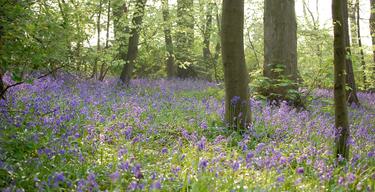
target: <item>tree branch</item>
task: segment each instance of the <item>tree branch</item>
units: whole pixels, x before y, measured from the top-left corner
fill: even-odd
[[[11,88],[25,83],[25,81],[22,81],[15,83],[11,85],[6,86],[0,93],[0,98],[4,99],[5,101],[5,94],[7,91],[8,90]],[[36,78],[38,80],[48,76],[49,75],[64,67],[65,66],[61,66],[43,75]]]

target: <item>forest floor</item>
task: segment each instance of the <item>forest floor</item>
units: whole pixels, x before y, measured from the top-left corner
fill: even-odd
[[[278,107],[267,106],[263,101],[252,101],[254,125],[242,136],[225,128],[222,123],[223,113],[223,90],[212,83],[195,80],[134,80],[130,88],[119,87],[115,79],[99,82],[79,80],[62,76],[56,80],[47,78],[12,88],[7,96],[7,101],[0,100],[0,189],[7,191],[30,191],[149,191],[338,191],[356,190],[361,191],[375,191],[375,94],[358,93],[362,106],[350,108],[351,137],[350,142],[351,151],[350,160],[344,166],[336,166],[333,153],[335,132],[332,108],[332,92],[325,90],[315,90],[314,95],[317,99],[312,101],[305,111],[297,111],[285,105]]]

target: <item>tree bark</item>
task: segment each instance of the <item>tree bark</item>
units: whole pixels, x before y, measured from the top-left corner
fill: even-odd
[[[3,82],[3,73],[1,67],[0,70],[0,93],[4,93],[5,86]],[[0,100],[3,99],[5,99],[4,95],[2,95],[4,94],[0,95]]]
[[[214,4],[212,3],[208,3],[206,9],[206,23],[203,32],[203,57],[206,68],[206,73],[209,74],[209,70],[211,67],[212,61],[213,63],[210,47],[210,42],[212,30],[212,23],[213,19],[212,14]],[[207,75],[209,79],[211,79],[210,76],[211,75]]]
[[[265,0],[264,15],[264,60],[265,58],[264,67],[264,76],[270,80],[271,86],[264,91],[264,94],[271,100],[287,100],[297,105],[297,98],[290,97],[288,92],[291,90],[297,90],[298,75],[297,64],[297,25],[295,11],[295,4],[294,0]],[[285,84],[285,80],[290,83]]]
[[[357,24],[356,13],[357,7],[357,0],[348,0],[348,5],[349,9],[348,14],[349,14],[350,28],[351,36],[350,34],[351,43],[352,47],[356,47],[358,45],[358,41]]]
[[[100,51],[100,43],[101,25],[100,21],[101,19],[102,8],[103,0],[100,0],[99,3],[99,9],[97,21],[97,50],[96,52],[97,54],[95,59],[92,73],[91,78],[95,78],[95,80],[97,76],[98,64],[99,56],[98,55]]]
[[[369,24],[370,22],[370,30],[372,42],[373,58],[373,60],[371,69],[371,73],[372,81],[371,79],[372,84],[371,87],[371,91],[375,92],[375,0],[370,0],[371,10],[371,14]]]
[[[109,47],[109,38],[110,30],[111,8],[111,0],[108,0],[107,10],[106,33],[105,49],[108,49]],[[103,81],[105,77],[107,69],[106,68],[105,62],[102,62],[100,70],[99,81]]]
[[[128,14],[129,14],[128,10],[127,1],[119,0],[117,0],[112,3],[113,16],[114,34],[115,42],[119,44],[118,52],[117,54],[117,58],[122,60],[125,62],[126,58],[128,43],[128,39],[126,35],[127,34],[128,34],[130,30],[128,20]]]
[[[183,78],[196,77],[196,73],[192,65],[194,60],[192,60],[193,56],[192,52],[194,40],[194,19],[193,10],[194,0],[177,0],[177,26],[178,28],[176,38],[176,59],[179,67],[177,68],[178,77]]]
[[[373,55],[373,63],[375,66],[375,0],[370,0],[371,8],[370,25],[370,30],[372,39]],[[375,67],[374,65],[373,70],[374,76],[375,74]]]
[[[2,39],[4,32],[4,31],[3,27],[0,22],[0,62],[1,60],[2,53],[3,43],[3,37]],[[0,93],[3,93],[5,88],[5,86],[3,80],[3,70],[1,65],[0,67]],[[3,95],[0,95],[0,101],[3,97]],[[0,17],[2,16],[0,13]]]
[[[243,32],[244,24],[244,0],[223,0],[222,17],[222,31],[221,35],[222,51],[222,57],[224,69],[225,95],[225,121],[229,126],[238,130],[245,130],[251,123],[251,116],[249,94],[248,84],[249,78],[245,63],[244,48]]]
[[[353,64],[351,57],[351,55],[352,57],[350,40],[348,18],[348,7],[349,5],[346,0],[346,4],[342,7],[343,19],[344,19],[343,24],[344,33],[344,37],[346,48],[346,55],[347,53],[346,62],[346,81],[347,87],[348,85],[350,89],[346,91],[347,95],[347,100],[349,104],[353,104],[354,103],[358,105],[359,105],[359,100],[357,96],[357,89],[354,75]]]
[[[138,45],[140,34],[141,27],[146,3],[146,0],[137,0],[134,14],[132,20],[132,22],[133,26],[130,33],[131,37],[129,38],[128,49],[125,61],[126,61],[122,70],[122,72],[120,78],[123,83],[127,86],[129,86],[131,77],[138,52]]]
[[[363,80],[364,88],[366,91],[367,87],[367,83],[366,70],[366,65],[364,52],[362,44],[361,30],[360,25],[360,9],[359,0],[356,0],[356,11],[357,17],[356,24],[357,32],[358,44],[360,51],[360,55],[361,65],[363,72]]]
[[[219,84],[219,79],[217,65],[219,62],[220,55],[221,49],[221,42],[219,41],[216,42],[214,57],[213,60],[214,76],[217,84],[218,82]],[[219,14],[219,11],[217,7],[216,12],[217,31],[217,34],[220,40],[221,36],[221,25],[220,21],[221,17]]]
[[[173,42],[171,32],[171,26],[169,12],[169,5],[168,0],[162,0],[163,19],[165,24],[164,25],[164,29],[165,43],[168,56],[167,57],[167,75],[169,79],[176,77],[177,71],[177,69],[175,65]]]
[[[346,102],[345,76],[346,64],[346,32],[344,23],[346,14],[344,12],[347,5],[347,0],[333,0],[332,5],[332,14],[334,29],[334,92],[335,124],[337,131],[337,135],[335,140],[336,144],[336,149],[335,153],[337,158],[341,157],[348,160],[349,154],[349,146],[347,143],[349,135],[349,124],[347,107]]]

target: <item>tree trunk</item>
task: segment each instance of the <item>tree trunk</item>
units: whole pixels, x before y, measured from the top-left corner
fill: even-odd
[[[347,4],[347,0],[333,0],[332,5],[332,13],[334,28],[334,92],[335,120],[335,124],[337,131],[337,135],[335,140],[336,144],[336,157],[339,158],[340,156],[348,160],[349,154],[349,146],[347,143],[349,135],[349,127],[348,114],[346,102],[345,78],[346,60],[346,34],[345,25],[341,25],[345,22],[345,15],[344,11]]]
[[[126,58],[128,43],[128,39],[126,35],[130,32],[128,21],[128,10],[127,1],[114,1],[112,4],[113,15],[114,35],[115,41],[120,44],[119,45],[117,58],[122,60],[126,63]]]
[[[103,0],[100,0],[99,3],[99,9],[97,21],[97,50],[97,54],[95,59],[92,73],[91,78],[95,78],[96,80],[98,64],[99,57],[98,55],[100,51],[100,43],[101,25],[100,21],[101,19],[102,8]]]
[[[359,101],[357,95],[357,89],[354,75],[353,64],[351,57],[351,49],[349,32],[348,15],[348,3],[346,3],[345,6],[341,7],[344,9],[342,11],[344,20],[343,25],[344,33],[345,31],[344,37],[346,48],[346,54],[348,55],[346,58],[346,81],[347,87],[348,85],[350,89],[346,92],[347,94],[347,100],[349,104],[353,104],[354,103],[358,105],[359,105]]]
[[[373,63],[375,66],[375,0],[370,0],[371,8],[370,25],[370,30],[372,39],[373,53]],[[374,65],[373,70],[374,76],[375,74],[375,67]]]
[[[0,95],[1,93],[0,98],[0,100],[4,98],[2,93],[4,92],[5,86],[3,80],[3,70],[1,65],[0,67]],[[0,60],[1,62],[1,58],[2,54],[1,56],[3,45],[3,38],[2,38],[4,34],[4,30],[2,25],[1,24],[0,22]],[[0,16],[2,16],[1,14]]]
[[[245,130],[251,123],[251,116],[249,94],[248,84],[249,78],[245,63],[244,48],[243,32],[244,24],[244,0],[223,0],[222,17],[222,31],[221,35],[222,49],[222,57],[224,69],[225,95],[225,121],[229,126],[238,130]]]
[[[146,0],[137,0],[134,14],[132,20],[132,22],[133,26],[130,33],[131,37],[129,38],[128,49],[125,61],[126,61],[122,70],[122,72],[120,78],[123,83],[127,86],[129,86],[131,77],[138,52],[138,45],[140,34],[141,27],[144,14],[145,4],[146,6]]]
[[[212,19],[213,21],[212,14],[214,4],[209,2],[206,8],[206,24],[203,31],[203,56],[204,62],[206,66],[206,73],[209,74],[209,70],[211,67],[212,59],[210,47],[210,43],[212,28]],[[211,80],[210,75],[207,75]]]
[[[265,58],[264,67],[264,76],[270,80],[271,86],[264,91],[264,94],[271,100],[288,100],[297,106],[297,97],[289,96],[290,90],[297,90],[298,75],[297,66],[297,25],[295,11],[295,4],[294,0],[265,0],[264,15],[264,60]]]
[[[217,65],[219,62],[220,55],[221,49],[221,42],[219,41],[216,42],[214,57],[213,60],[214,76],[217,84],[218,82],[219,84],[219,79]],[[216,6],[216,20],[217,30],[217,35],[221,40],[221,25],[220,21],[221,17],[219,14],[219,11],[217,5]]]
[[[370,26],[370,30],[372,42],[373,58],[373,60],[371,70],[372,73],[371,74],[372,79],[371,80],[372,84],[371,87],[371,91],[374,91],[375,93],[375,0],[370,0],[371,9],[370,22],[369,20]]]
[[[367,87],[367,83],[366,70],[366,65],[364,52],[362,44],[361,30],[360,25],[360,9],[359,0],[356,0],[356,6],[357,22],[356,21],[357,32],[358,44],[360,51],[360,55],[361,65],[363,72],[363,80],[364,88],[366,91]]]
[[[110,26],[110,20],[111,16],[110,18],[111,8],[111,0],[108,0],[107,12],[106,35],[105,49],[108,49],[109,47],[109,42]],[[106,73],[107,69],[106,68],[105,62],[102,62],[101,68],[100,71],[99,80],[102,81],[104,80]]]
[[[192,66],[193,62],[193,56],[192,52],[194,40],[194,19],[193,10],[194,0],[177,0],[177,24],[178,30],[177,28],[176,43],[176,59],[179,67],[177,68],[178,77],[183,78],[195,77],[196,73]]]
[[[165,23],[164,26],[165,43],[168,56],[167,57],[167,75],[169,79],[176,77],[177,71],[177,69],[175,65],[174,54],[173,48],[173,44],[171,32],[171,26],[169,12],[169,7],[168,0],[162,0],[163,19]]]
[[[351,45],[352,47],[356,47],[358,45],[358,41],[357,24],[356,14],[357,6],[357,0],[349,0],[348,2],[349,12],[348,10],[350,25],[350,33],[351,33],[350,37],[351,41]]]
[[[0,70],[0,100],[3,99],[5,99],[5,95],[4,90],[5,90],[5,86],[3,82],[3,73],[1,67]]]

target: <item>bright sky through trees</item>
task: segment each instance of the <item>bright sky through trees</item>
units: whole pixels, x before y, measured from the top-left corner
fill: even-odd
[[[312,12],[316,15],[315,6],[316,8],[316,2],[318,1],[319,13],[320,21],[322,26],[332,26],[331,5],[331,0],[310,0],[306,0]],[[369,27],[370,8],[369,1],[365,1],[361,0],[360,3],[360,8],[362,39],[363,43],[367,46],[371,46],[371,41]],[[303,0],[296,0],[296,14],[299,20],[303,15]],[[249,9],[252,9],[252,2],[255,0],[248,0],[246,4],[245,13],[247,15],[249,15]],[[97,39],[97,35],[96,32],[90,40],[90,46],[96,45]],[[103,30],[101,37],[103,43],[106,35]],[[170,0],[170,5],[175,5],[177,0]],[[111,30],[110,38],[113,38],[113,30]],[[105,17],[103,17],[103,22],[105,22]],[[245,21],[248,22],[250,21]]]

